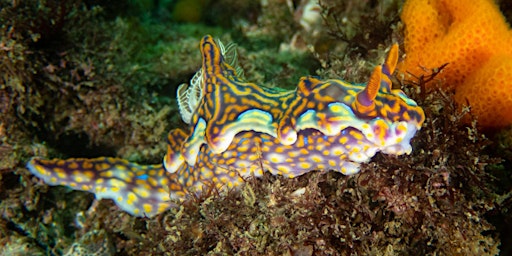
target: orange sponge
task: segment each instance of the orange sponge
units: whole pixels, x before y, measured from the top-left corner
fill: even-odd
[[[471,105],[472,114],[478,117],[478,122],[487,127],[503,127],[511,124],[512,116],[512,57],[504,55],[498,55],[487,61],[481,68],[471,75],[456,89],[455,100],[460,103],[464,104],[467,100]]]
[[[401,17],[405,25],[405,46],[406,58],[398,67],[399,71],[407,76],[409,72],[415,76],[427,74],[432,70],[444,64],[449,63],[437,77],[444,80],[443,84],[448,89],[455,89],[456,101],[461,104],[470,103],[473,114],[477,116],[481,127],[488,128],[498,128],[512,124],[512,115],[507,113],[512,109],[512,74],[503,71],[512,66],[512,32],[498,8],[492,0],[407,0],[404,5]]]

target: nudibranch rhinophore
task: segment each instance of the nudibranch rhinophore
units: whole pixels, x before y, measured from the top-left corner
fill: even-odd
[[[398,60],[398,45],[392,47],[384,64],[375,68],[367,84],[352,84],[339,80],[322,80],[312,77],[302,77],[296,89],[291,91],[261,86],[247,82],[240,77],[241,70],[236,64],[236,54],[233,46],[225,46],[206,35],[201,41],[202,67],[192,79],[190,85],[181,85],[178,89],[178,101],[182,118],[189,126],[189,130],[177,129],[170,131],[167,139],[168,149],[161,165],[141,165],[121,159],[106,157],[91,159],[80,158],[45,160],[34,156],[26,166],[35,175],[51,185],[65,185],[75,189],[94,193],[97,199],[106,198],[113,199],[120,208],[133,215],[151,217],[164,211],[187,197],[188,192],[198,193],[206,186],[214,185],[218,188],[231,188],[240,184],[250,175],[261,176],[264,171],[292,178],[314,170],[326,171],[333,170],[348,175],[359,171],[360,164],[368,161],[378,152],[395,155],[408,154],[412,151],[410,140],[421,127],[425,119],[423,110],[400,90],[391,88],[391,77]]]

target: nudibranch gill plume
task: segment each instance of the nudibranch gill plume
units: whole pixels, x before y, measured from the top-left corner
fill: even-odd
[[[361,163],[367,162],[378,152],[395,155],[409,154],[412,150],[410,141],[420,128],[425,119],[423,110],[400,90],[392,88],[390,79],[398,61],[398,45],[393,45],[384,64],[376,67],[366,84],[353,84],[338,80],[322,80],[309,76],[301,78],[296,89],[289,91],[261,86],[241,79],[241,70],[236,63],[236,53],[232,44],[226,47],[209,36],[205,36],[200,43],[202,66],[192,79],[190,85],[181,85],[178,89],[178,102],[182,118],[189,125],[188,129],[172,129],[167,138],[167,153],[160,165],[141,165],[117,158],[105,157],[91,159],[79,158],[46,160],[34,156],[26,166],[35,175],[49,185],[61,185],[94,193],[97,199],[106,198],[112,199],[123,210],[133,215],[152,217],[186,199],[189,192],[198,193],[208,186],[214,185],[218,188],[230,188],[240,185],[248,175],[261,176],[264,171],[292,178],[314,170],[323,171],[334,170],[347,175],[357,173]]]

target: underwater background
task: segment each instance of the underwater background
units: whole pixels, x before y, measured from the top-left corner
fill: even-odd
[[[238,1],[233,0],[69,1],[36,0],[14,1],[0,0],[0,255],[397,255],[508,255],[512,253],[512,175],[511,168],[512,130],[507,116],[512,90],[508,72],[496,74],[472,69],[475,65],[497,55],[499,60],[490,71],[499,70],[510,62],[511,54],[496,43],[480,57],[457,57],[458,52],[468,52],[468,48],[449,45],[454,39],[485,45],[490,40],[449,34],[459,22],[465,30],[499,31],[492,35],[498,42],[509,42],[512,5],[509,1],[478,0],[474,3],[490,8],[492,23],[484,23],[486,27],[470,26],[477,18],[458,14],[440,0],[434,6],[439,23],[427,26],[430,12],[420,0],[406,0],[410,12],[416,7],[425,17],[409,20],[403,16],[404,2],[391,0],[347,1],[282,0]],[[250,179],[238,190],[208,190],[153,218],[134,217],[122,211],[110,200],[95,201],[93,194],[59,186],[47,186],[24,167],[32,156],[56,158],[113,156],[145,164],[160,163],[166,151],[166,136],[171,129],[185,126],[180,117],[176,99],[177,86],[189,81],[201,64],[199,41],[206,34],[236,44],[240,63],[247,80],[270,87],[294,90],[301,77],[309,75],[340,79],[354,83],[366,83],[374,67],[381,64],[390,46],[395,42],[400,45],[400,61],[427,54],[439,58],[438,53],[428,51],[430,42],[439,39],[433,48],[454,59],[412,72],[400,65],[393,83],[424,108],[426,119],[423,127],[412,141],[413,153],[403,156],[377,155],[355,175],[347,176],[334,172],[311,172],[292,179],[266,174],[261,179]],[[488,91],[462,94],[466,80]],[[451,68],[461,61],[473,75],[465,75],[462,67],[454,73],[455,81],[449,80]],[[485,106],[465,107],[475,95],[481,98]],[[468,5],[468,1],[459,0],[451,2],[459,10]],[[425,47],[413,52],[412,42]],[[477,82],[493,81],[501,87]],[[439,26],[439,31],[420,29]]]

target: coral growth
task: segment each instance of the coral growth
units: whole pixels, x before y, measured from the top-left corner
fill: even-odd
[[[448,89],[455,89],[455,100],[461,105],[470,104],[473,116],[478,117],[479,126],[486,128],[499,128],[512,124],[512,115],[509,110],[512,106],[512,75],[508,71],[512,65],[512,32],[498,8],[492,0],[480,0],[476,1],[462,0],[453,1],[437,0],[433,1],[421,0],[409,0],[404,5],[401,18],[405,24],[405,46],[406,58],[398,68],[403,74],[409,74],[418,77],[447,63],[449,64],[437,78],[443,81],[442,86]]]

